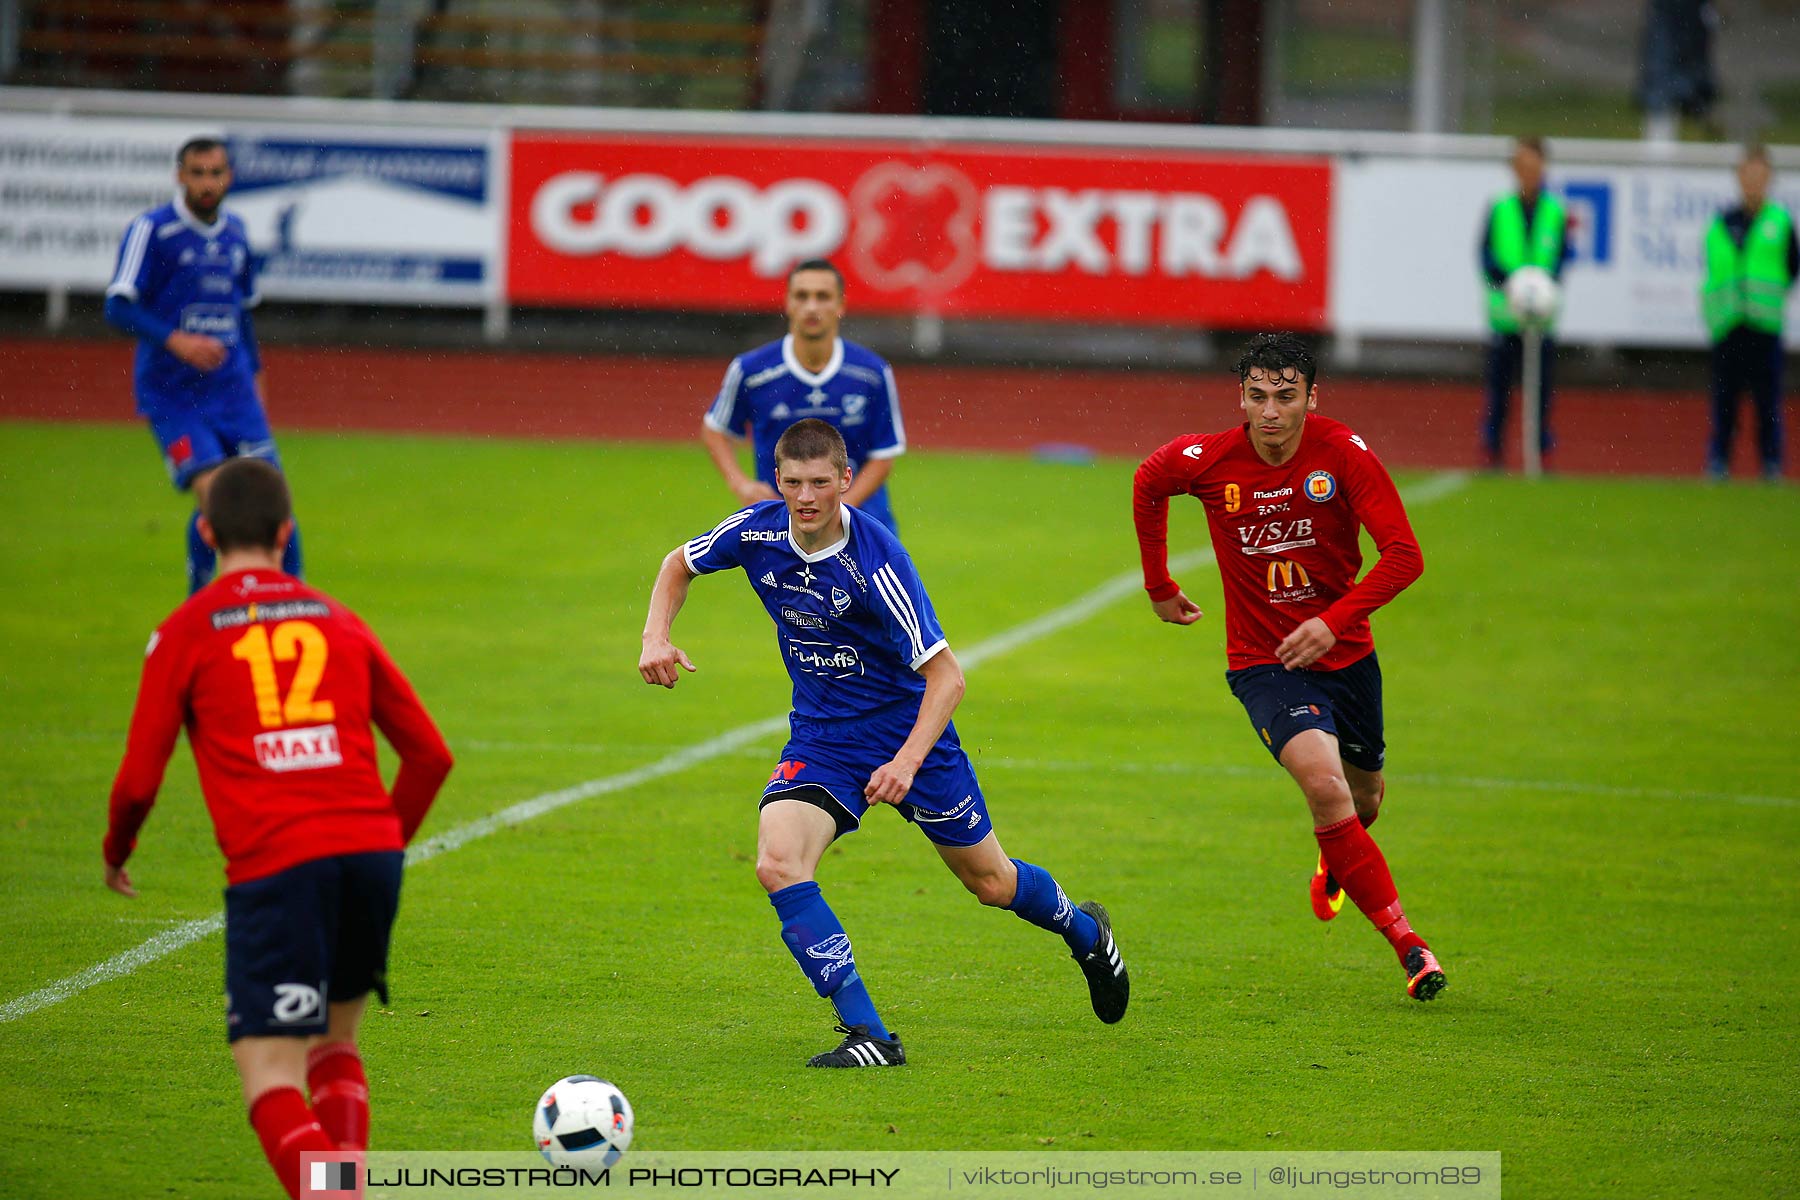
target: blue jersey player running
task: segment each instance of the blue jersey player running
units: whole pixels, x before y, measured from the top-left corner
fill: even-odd
[[[703,419],[702,440],[716,466],[741,503],[775,499],[775,443],[784,430],[799,419],[819,418],[836,427],[845,440],[854,480],[845,501],[897,531],[885,486],[895,459],[905,451],[905,439],[894,376],[888,364],[874,352],[838,337],[844,310],[843,275],[826,259],[799,262],[788,274],[785,308],[789,335],[733,359],[719,393]],[[756,476],[746,476],[738,462],[736,443],[747,433],[751,438]]]
[[[137,412],[148,420],[176,488],[194,492],[196,506],[186,531],[189,593],[206,585],[214,574],[215,554],[199,532],[198,521],[213,473],[229,458],[247,455],[280,464],[260,397],[260,361],[248,311],[259,302],[249,244],[242,221],[221,209],[233,177],[225,145],[216,139],[201,137],[188,140],[177,154],[177,192],[170,203],[136,216],[124,234],[113,279],[106,292],[105,316],[111,324],[138,339],[134,378]],[[297,577],[302,573],[298,533],[283,552],[282,570]]]
[[[691,660],[670,641],[671,626],[695,576],[740,567],[773,620],[781,654],[794,684],[791,736],[761,798],[756,872],[781,922],[781,938],[812,985],[835,1006],[843,1043],[810,1059],[812,1067],[879,1067],[905,1064],[903,1043],[880,1019],[858,969],[850,939],[814,881],[817,864],[834,839],[857,828],[871,805],[890,804],[919,827],[957,878],[985,905],[1001,907],[1063,938],[1086,976],[1093,1010],[1104,1023],[1119,1022],[1129,1003],[1129,978],[1101,904],[1072,905],[1047,870],[1004,854],[994,832],[979,784],[950,720],[966,685],[908,553],[889,530],[843,502],[854,485],[842,437],[823,420],[807,419],[790,426],[775,448],[781,501],[760,502],[740,510],[664,558],[652,594],[638,669],[646,682],[672,688]]]

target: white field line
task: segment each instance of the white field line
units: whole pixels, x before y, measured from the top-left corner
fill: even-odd
[[[646,766],[537,796],[416,843],[407,851],[407,865],[415,865],[489,835],[584,800],[647,783],[732,752],[749,743],[776,735],[787,726],[786,715],[753,722],[670,754]],[[96,985],[124,976],[223,929],[223,914],[186,921],[104,961],[0,1005],[0,1025],[57,1004]],[[1111,579],[1068,604],[957,653],[966,669],[1080,622],[1141,588],[1141,576],[1134,570]],[[1437,474],[1405,494],[1412,505],[1430,503],[1462,488],[1470,477],[1463,471]],[[1210,548],[1172,558],[1171,571],[1190,570],[1213,561]]]

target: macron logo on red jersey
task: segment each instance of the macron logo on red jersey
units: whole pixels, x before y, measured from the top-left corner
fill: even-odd
[[[1204,443],[1197,443],[1187,447],[1182,451],[1183,455],[1197,460],[1204,454]]]

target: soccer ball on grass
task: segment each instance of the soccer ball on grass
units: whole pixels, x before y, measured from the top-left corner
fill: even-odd
[[[544,1092],[537,1105],[533,1121],[534,1140],[546,1160],[556,1166],[601,1168],[613,1165],[631,1143],[634,1118],[630,1103],[614,1084],[591,1075],[574,1075],[559,1080]]]

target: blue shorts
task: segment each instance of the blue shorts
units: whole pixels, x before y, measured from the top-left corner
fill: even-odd
[[[1233,693],[1244,706],[1255,729],[1277,762],[1287,742],[1304,729],[1319,729],[1338,738],[1341,759],[1369,773],[1381,770],[1385,760],[1381,673],[1376,653],[1372,652],[1348,666],[1332,671],[1307,670],[1291,671],[1275,663],[1226,672],[1226,679]]]
[[[270,876],[230,886],[225,891],[227,1020],[229,1041],[248,1036],[311,1036],[326,1032],[328,1003],[356,999],[373,990],[387,1003],[386,968],[390,935],[399,900],[403,852],[387,851],[328,857],[305,862]]]
[[[196,475],[218,466],[231,457],[257,457],[280,465],[275,443],[261,404],[248,400],[225,409],[179,408],[150,416],[148,420],[176,489],[189,490]]]
[[[918,709],[902,703],[867,718],[815,721],[796,714],[790,715],[790,737],[763,793],[762,805],[785,798],[813,802],[833,816],[840,836],[858,828],[869,805],[863,792],[874,771],[891,760],[912,729]],[[896,806],[902,817],[918,826],[928,839],[939,845],[970,846],[980,842],[992,829],[983,794],[952,723],[934,745],[916,775],[906,800]]]

